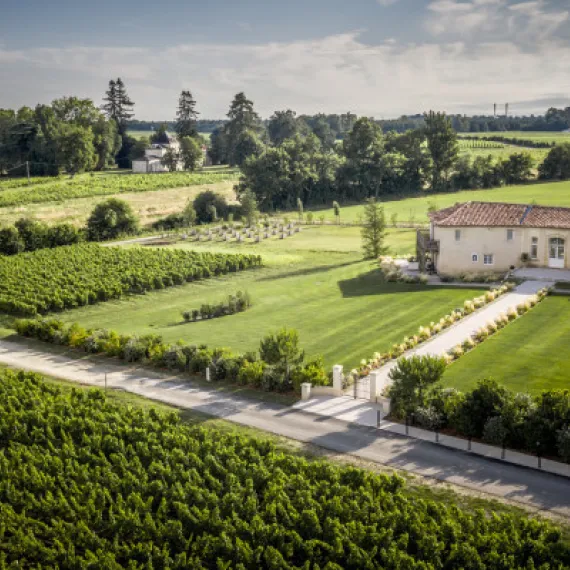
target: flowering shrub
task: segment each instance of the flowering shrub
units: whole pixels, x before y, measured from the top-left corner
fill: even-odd
[[[505,326],[511,321],[514,320],[528,311],[548,295],[548,289],[544,288],[527,300],[521,303],[515,308],[510,308],[506,313],[502,313],[493,321],[488,321],[485,326],[481,327],[472,334],[470,338],[465,341],[459,346],[452,348],[446,356],[447,363],[450,363],[474,348],[477,344],[482,342],[487,338]]]
[[[375,353],[374,358],[361,360],[360,367],[355,374],[351,372],[348,376],[349,382],[352,377],[369,375],[370,371],[380,367],[389,360],[402,356],[406,351],[414,348],[419,344],[426,341],[433,336],[439,333],[475,310],[496,299],[514,288],[514,283],[506,283],[501,286],[471,300],[466,300],[463,305],[463,309],[456,310],[441,318],[437,323],[431,322],[429,326],[420,326],[416,335],[404,338],[401,344],[394,344],[388,352],[382,355]],[[380,258],[380,266],[382,270],[392,270],[395,265],[392,258]],[[452,356],[448,355],[445,359],[453,360]],[[499,328],[495,323],[491,323],[493,327]]]

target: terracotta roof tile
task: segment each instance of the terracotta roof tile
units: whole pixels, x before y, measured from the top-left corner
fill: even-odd
[[[537,206],[532,206],[524,220],[523,225],[527,227],[547,228],[570,229],[570,208]]]
[[[435,214],[432,218],[436,225],[441,226],[516,226],[520,224],[527,209],[527,205],[521,204],[489,203],[485,202],[468,202],[456,206],[451,209],[442,210],[433,214]],[[446,210],[452,210],[448,214]],[[443,215],[439,215],[440,211]]]
[[[436,226],[461,227],[472,226],[487,227],[495,227],[518,226],[542,228],[570,229],[570,208],[487,202],[467,202],[434,212],[429,216]]]

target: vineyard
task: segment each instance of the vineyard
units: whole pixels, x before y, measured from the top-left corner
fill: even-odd
[[[11,314],[28,315],[57,311],[119,298],[129,293],[141,293],[240,270],[261,264],[261,257],[256,255],[232,254],[156,249],[102,247],[96,244],[82,244],[32,252],[9,257],[0,257],[0,311]]]
[[[413,494],[399,477],[375,474],[351,467],[340,467],[324,461],[310,461],[277,448],[271,441],[213,428],[183,425],[176,414],[110,402],[101,390],[63,390],[30,373],[6,371],[0,374],[0,567],[118,568],[271,569],[391,569],[528,568],[561,569],[570,566],[570,548],[561,537],[561,531],[550,523],[511,514],[488,514],[482,509],[470,510],[451,501],[439,502]]]
[[[155,174],[140,174],[120,173],[91,175],[86,174],[73,177],[33,178],[30,186],[24,178],[0,180],[0,207],[17,206],[33,203],[54,202],[60,202],[70,199],[106,195],[111,195],[129,192],[143,192],[174,188],[216,183],[228,180],[234,180],[238,174],[232,169],[217,170],[198,172],[179,172]]]

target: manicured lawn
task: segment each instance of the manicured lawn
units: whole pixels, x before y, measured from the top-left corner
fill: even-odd
[[[557,297],[553,296],[548,298],[528,313],[491,337],[472,351],[451,365],[444,374],[443,382],[447,385],[463,390],[471,388],[481,379],[492,378],[515,391],[536,393],[546,389],[570,389],[570,301],[569,297]]]
[[[303,232],[285,240],[270,240],[257,244],[180,243],[176,247],[231,251],[260,252],[267,265],[260,269],[159,291],[117,302],[109,302],[62,313],[63,319],[80,322],[84,326],[113,329],[126,333],[154,333],[162,335],[169,343],[179,340],[212,346],[224,346],[239,351],[257,349],[263,336],[284,326],[297,329],[308,357],[323,354],[328,368],[338,362],[350,368],[376,351],[382,351],[423,325],[437,319],[477,294],[475,290],[435,288],[420,286],[381,283],[375,263],[361,260],[359,229],[327,226],[306,228]],[[219,302],[239,290],[247,291],[252,299],[252,307],[243,313],[197,323],[184,323],[181,311],[197,308],[203,303]],[[413,232],[395,232],[390,240],[401,251],[410,248],[404,243]]]

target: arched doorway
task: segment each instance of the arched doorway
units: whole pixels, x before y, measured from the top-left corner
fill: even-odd
[[[554,268],[565,268],[565,239],[556,237],[549,239],[549,261],[548,266]]]

